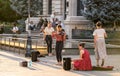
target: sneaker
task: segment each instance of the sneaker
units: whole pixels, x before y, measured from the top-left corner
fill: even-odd
[[[59,62],[55,65],[57,65],[61,66],[62,64],[63,63]]]
[[[52,56],[52,53],[49,53],[48,56]]]

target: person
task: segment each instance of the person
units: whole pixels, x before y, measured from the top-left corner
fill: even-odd
[[[50,56],[52,56],[52,33],[54,30],[54,28],[53,28],[51,23],[49,22],[47,26],[46,28],[45,26],[44,33],[44,40],[45,40],[47,44],[47,49],[49,57]]]
[[[98,29],[95,29],[93,33],[94,39],[94,43],[95,51],[94,49],[96,58],[97,66],[99,66],[99,60],[102,59],[102,63],[101,66],[105,65],[104,64],[104,61],[107,55],[106,52],[105,38],[106,36],[107,38],[107,35],[105,31],[102,27],[102,24],[99,20],[96,24],[96,28]]]
[[[37,23],[37,28],[38,30],[41,29],[42,25],[43,25],[44,21],[41,16],[38,24]]]
[[[4,25],[0,26],[0,34],[3,34],[4,32],[4,26],[2,26]]]
[[[54,18],[53,19],[52,26],[55,30],[56,28],[56,22]]]
[[[78,47],[79,47],[80,53],[80,58],[78,59],[72,60],[73,62],[72,61],[73,65],[73,69],[76,70],[92,70],[92,66],[91,62],[90,55],[87,49],[84,48],[85,44],[86,43],[80,43]]]
[[[16,24],[15,22],[13,25],[12,31],[13,33],[13,37],[12,35],[13,39],[11,40],[16,41],[17,39],[16,33],[17,34],[19,34],[19,29]]]
[[[12,31],[14,34],[18,34],[19,29],[16,24],[15,22],[13,25]]]
[[[45,18],[42,26],[41,27],[40,32],[43,32],[44,34],[44,29],[47,27],[48,23],[48,22],[47,18]]]
[[[31,30],[35,30],[35,26],[32,20],[29,25],[29,29]]]
[[[56,17],[56,13],[54,11],[50,16],[50,21],[53,22],[53,19],[57,18]]]
[[[59,20],[58,25],[61,25],[63,29],[65,29],[65,25],[60,21]]]
[[[65,39],[66,35],[64,30],[63,32],[61,25],[58,25],[56,29],[57,29],[54,33],[53,31],[52,37],[56,39],[56,48],[55,46],[56,55],[57,63],[58,61],[57,65],[62,65],[62,51],[64,42],[66,38]]]

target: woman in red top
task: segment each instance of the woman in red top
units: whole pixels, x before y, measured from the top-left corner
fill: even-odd
[[[57,29],[53,34],[52,36],[54,36],[52,37],[56,39],[56,48],[55,46],[56,54],[57,61],[58,63],[56,64],[61,65],[62,63],[62,55],[61,55],[63,47],[64,41],[66,38],[65,39],[66,35],[64,31],[63,32],[61,25],[59,25],[58,24]]]
[[[90,60],[90,55],[88,51],[89,50],[84,49],[84,43],[80,43],[79,45],[80,55],[80,59],[74,60],[73,61],[73,65],[75,70],[92,70],[91,59]]]

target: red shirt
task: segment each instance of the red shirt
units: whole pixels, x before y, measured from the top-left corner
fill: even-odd
[[[57,39],[55,40],[58,41],[64,41],[66,39],[65,36],[67,34],[61,35],[56,32],[53,32],[52,37]]]

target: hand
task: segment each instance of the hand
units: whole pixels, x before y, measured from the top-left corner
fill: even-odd
[[[83,60],[83,58],[80,58],[80,60]]]
[[[94,51],[95,52],[98,50],[95,48]]]
[[[96,46],[94,43],[93,47],[95,48]]]
[[[42,39],[45,41],[45,38]]]

